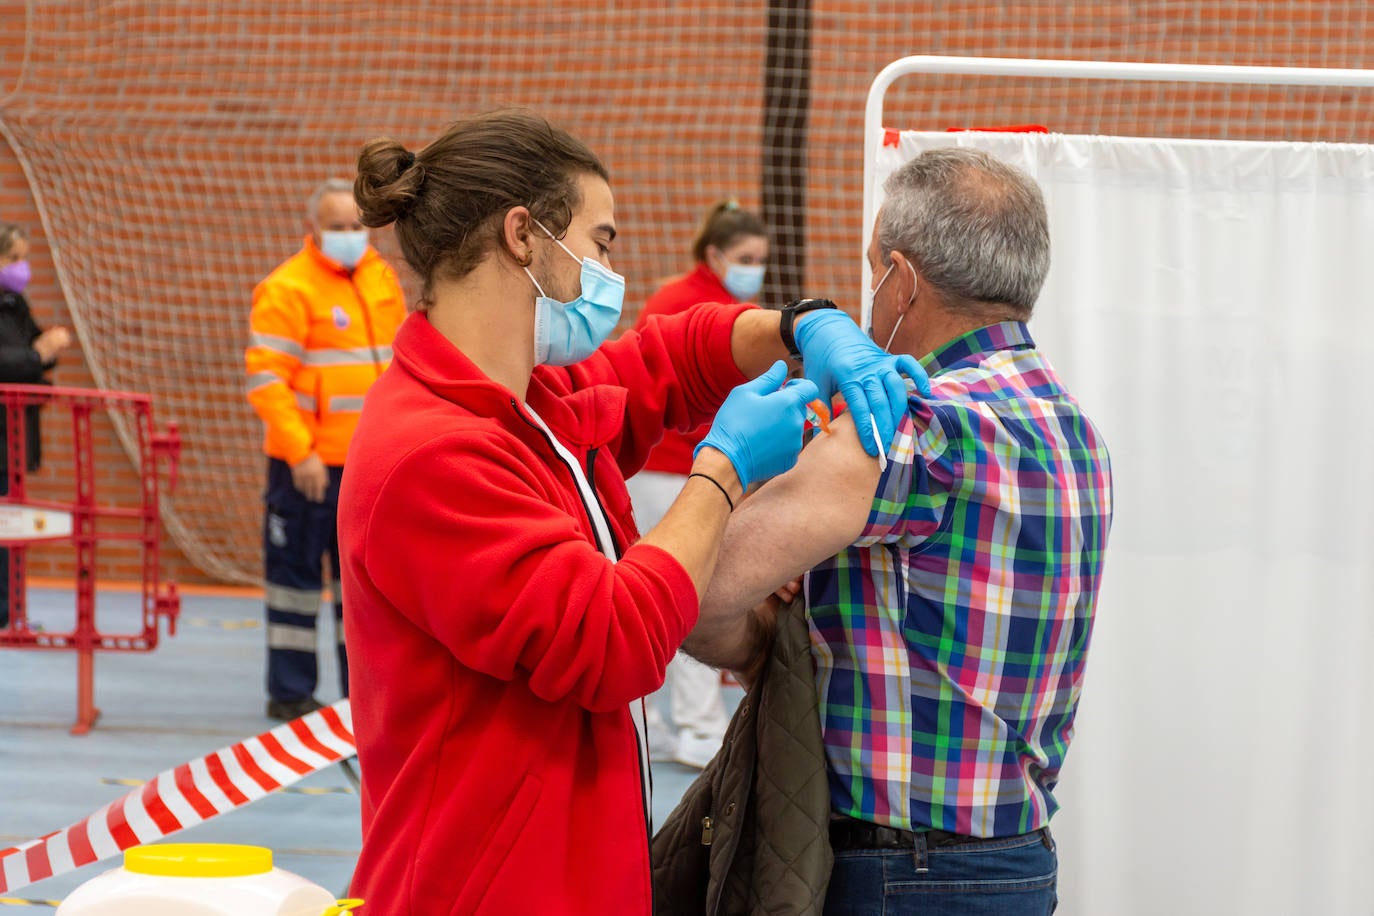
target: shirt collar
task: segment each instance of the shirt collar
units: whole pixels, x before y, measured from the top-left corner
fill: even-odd
[[[922,365],[931,377],[965,363],[979,363],[984,355],[998,350],[1017,349],[1033,349],[1035,345],[1026,323],[1019,321],[1005,321],[982,327],[964,334],[944,344],[921,359]]]

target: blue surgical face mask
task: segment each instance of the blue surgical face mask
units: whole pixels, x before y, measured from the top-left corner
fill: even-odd
[[[534,347],[536,364],[566,366],[585,360],[607,339],[618,323],[622,312],[626,279],[590,257],[580,259],[536,219],[536,224],[570,256],[581,263],[581,295],[567,303],[545,296],[543,289],[526,267],[525,271],[540,294],[536,297]]]
[[[320,249],[325,256],[338,263],[346,269],[352,270],[359,263],[366,251],[368,244],[369,234],[367,230],[351,231],[322,231]]]
[[[752,265],[727,262],[727,269],[722,282],[725,288],[737,299],[743,301],[749,301],[758,294],[762,286],[766,270],[765,265]]]

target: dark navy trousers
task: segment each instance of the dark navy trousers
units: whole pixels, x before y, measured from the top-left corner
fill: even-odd
[[[272,458],[269,462],[263,531],[268,655],[267,688],[270,698],[287,703],[312,697],[318,684],[317,638],[316,631],[322,603],[324,555],[329,555],[332,578],[331,591],[342,696],[348,696],[348,669],[344,643],[336,519],[342,467],[329,467],[329,483],[324,503],[311,503],[293,486],[290,467],[283,460]]]

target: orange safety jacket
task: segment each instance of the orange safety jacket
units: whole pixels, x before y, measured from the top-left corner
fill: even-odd
[[[406,314],[403,292],[394,271],[370,245],[352,273],[324,255],[308,235],[301,251],[283,263],[254,288],[250,321],[252,340],[245,352],[249,401],[266,426],[265,453],[294,466],[315,452],[326,465],[341,467],[360,414],[365,393],[391,361],[393,339]]]

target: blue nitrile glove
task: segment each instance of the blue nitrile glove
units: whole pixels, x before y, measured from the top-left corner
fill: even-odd
[[[695,449],[694,456],[704,447],[709,446],[722,452],[731,462],[743,488],[785,472],[795,464],[801,447],[807,404],[818,396],[815,384],[803,379],[795,380],[782,387],[787,375],[787,366],[779,360],[765,373],[734,388],[717,413],[708,433]]]
[[[826,402],[838,391],[844,398],[866,452],[873,457],[885,452],[894,438],[898,424],[907,411],[907,391],[902,376],[911,377],[921,395],[930,396],[929,377],[915,357],[908,355],[893,356],[874,343],[844,312],[826,309],[808,312],[798,317],[794,330],[795,341],[802,354],[805,377],[815,383]],[[873,428],[875,421],[880,442],[873,442]]]

